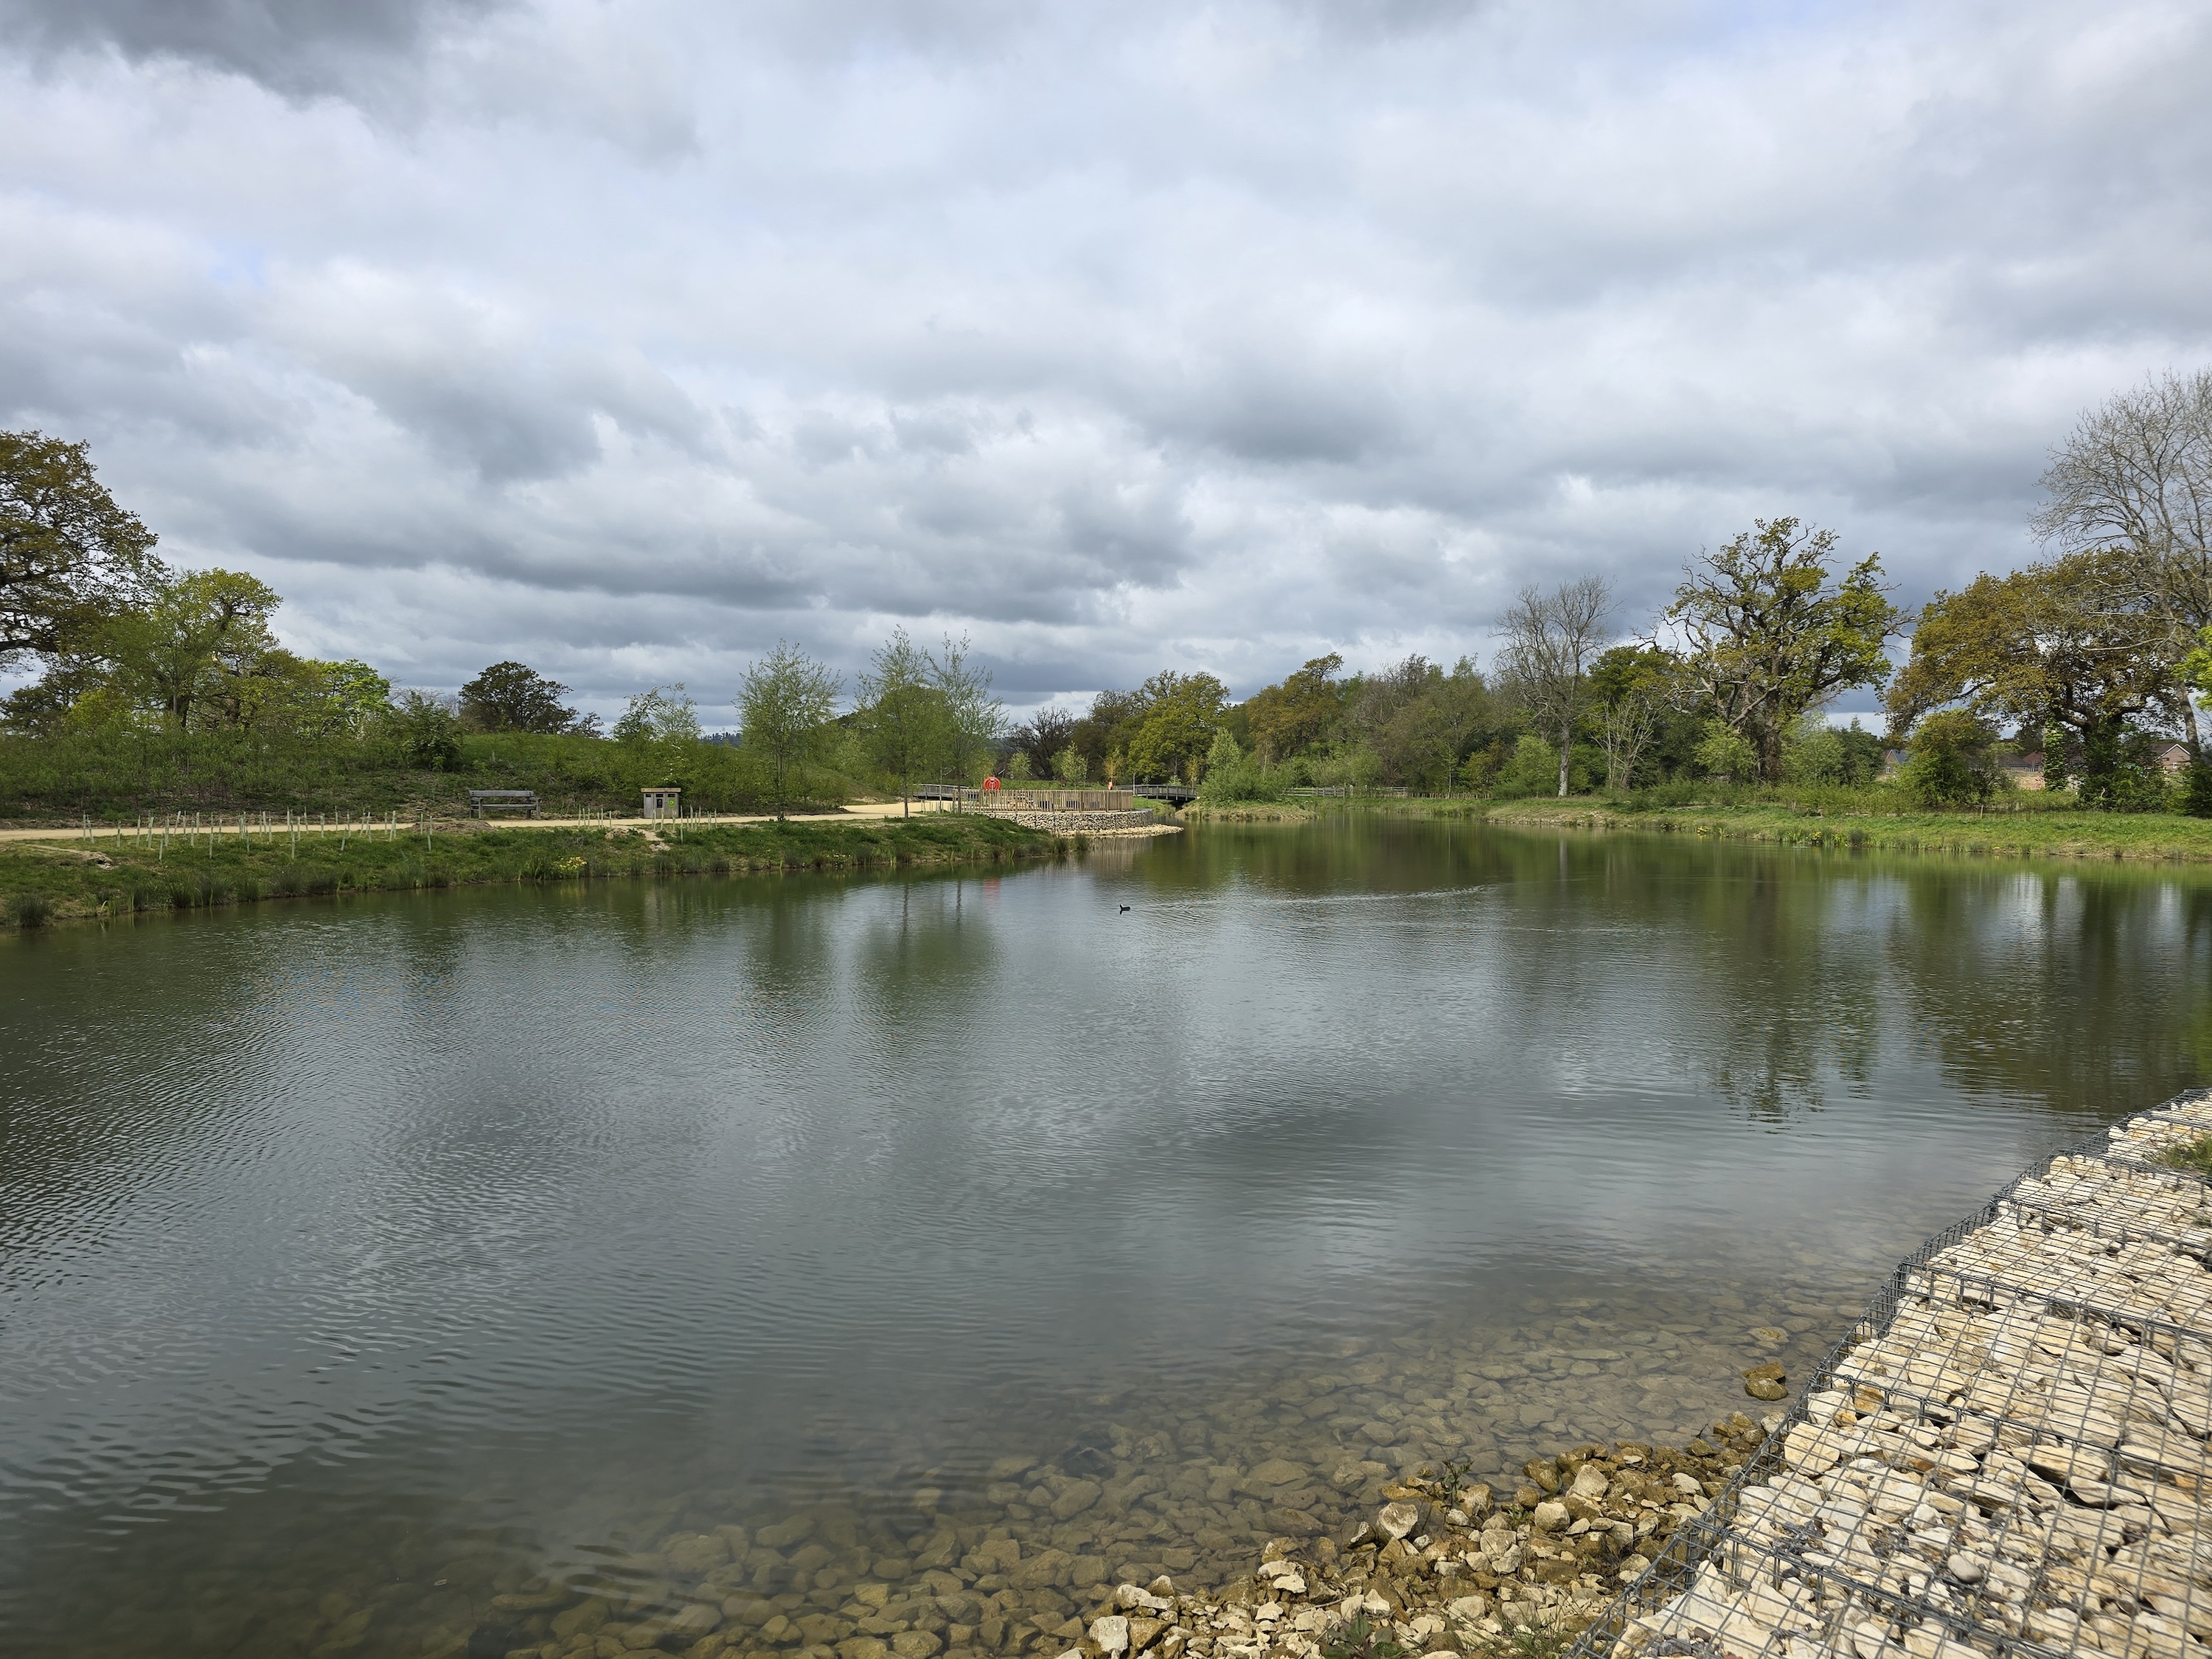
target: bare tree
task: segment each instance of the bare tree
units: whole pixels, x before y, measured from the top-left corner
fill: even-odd
[[[1498,661],[1502,687],[1540,726],[1558,732],[1559,797],[1568,794],[1570,756],[1574,725],[1592,696],[1588,672],[1605,636],[1604,621],[1611,605],[1610,587],[1602,577],[1590,576],[1563,583],[1548,595],[1534,587],[1523,589],[1501,623],[1508,641]]]
[[[2170,374],[2116,396],[2083,416],[2041,477],[2047,501],[2030,523],[2039,537],[2067,553],[2115,551],[2125,556],[2113,563],[2122,590],[2113,594],[2114,604],[2130,612],[2147,611],[2160,620],[2169,662],[2178,664],[2212,623],[2212,369],[2184,378]],[[2185,728],[2192,756],[2203,755],[2194,710],[2185,703]]]

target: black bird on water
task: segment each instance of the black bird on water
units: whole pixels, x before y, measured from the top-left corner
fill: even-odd
[[[1119,908],[1120,913],[1127,913],[1130,911],[1131,908],[1128,904],[1121,904]]]

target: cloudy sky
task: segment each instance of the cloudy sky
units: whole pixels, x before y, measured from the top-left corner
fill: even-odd
[[[2212,9],[2185,0],[1820,4],[1396,0],[1079,4],[1030,0],[0,0],[0,423],[90,439],[105,478],[183,563],[248,567],[285,593],[287,640],[319,655],[363,655],[404,684],[450,687],[495,658],[527,659],[610,713],[639,686],[678,678],[720,703],[749,657],[783,636],[850,671],[892,627],[969,633],[1017,708],[1176,667],[1212,669],[1243,694],[1328,648],[1354,664],[1488,650],[1487,625],[1519,586],[1599,570],[1617,580],[1623,630],[1643,627],[1689,555],[1768,514],[1804,515],[1884,556],[1905,598],[2033,554],[2022,528],[2045,454],[2083,407],[2156,371],[2212,363]]]

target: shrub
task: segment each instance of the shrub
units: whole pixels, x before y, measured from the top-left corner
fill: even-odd
[[[1753,781],[1758,776],[1759,759],[1756,749],[1747,738],[1719,720],[1711,720],[1705,722],[1703,736],[1692,752],[1692,759],[1708,775],[1722,782]]]
[[[446,700],[416,690],[404,692],[386,716],[387,740],[409,765],[428,770],[446,771],[459,768],[463,754],[461,720]]]
[[[1964,712],[1954,710],[1929,714],[1916,726],[1908,741],[1908,757],[1899,775],[1899,782],[1916,804],[1929,808],[1984,805],[2001,785],[2001,771],[1996,759],[1995,734],[1984,722]]]
[[[2212,759],[2195,759],[2185,768],[2180,779],[2176,805],[2179,811],[2191,817],[2212,817]]]
[[[1553,744],[1532,732],[1521,735],[1508,761],[1498,774],[1492,793],[1502,798],[1511,799],[1540,795],[1555,795],[1558,789],[1558,750]],[[1577,787],[1575,770],[1571,763],[1570,790]],[[1587,775],[1581,779],[1581,787],[1587,787]]]
[[[2178,792],[2158,758],[2166,740],[2151,732],[2131,732],[2121,745],[2120,763],[2112,777],[2108,803],[2112,810],[2127,813],[2170,811],[2177,803],[2178,793],[2185,801],[2185,788]]]
[[[44,927],[51,918],[52,908],[51,902],[44,894],[23,893],[15,896],[10,904],[11,918],[18,927],[27,929]]]
[[[1280,800],[1288,794],[1289,785],[1286,775],[1263,764],[1255,756],[1246,755],[1226,729],[1216,733],[1208,754],[1199,799],[1209,804]]]

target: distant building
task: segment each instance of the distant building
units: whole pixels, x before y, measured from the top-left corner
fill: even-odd
[[[2045,787],[2044,752],[2039,750],[2005,757],[2001,762],[2002,769],[2014,787],[2022,790],[2041,790]]]

